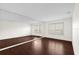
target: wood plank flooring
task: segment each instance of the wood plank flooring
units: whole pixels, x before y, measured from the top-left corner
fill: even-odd
[[[49,38],[41,38],[43,39],[38,39],[28,43],[26,43],[22,45],[8,49],[1,51],[0,50],[0,55],[74,55],[72,44],[71,42],[58,40]],[[4,40],[2,41],[0,41],[0,49],[1,48],[5,47],[6,46],[12,45],[17,43],[26,41],[34,39],[33,38],[33,36],[28,36],[30,37],[25,36],[27,37],[15,38],[9,41],[8,42]],[[2,43],[1,42],[6,42],[4,44]],[[34,35],[34,37],[35,37],[35,36]],[[8,43],[9,42],[11,43]],[[13,42],[13,43],[12,44],[12,42]]]
[[[5,47],[13,45],[19,43],[26,41],[32,40],[34,38],[31,36],[26,36],[24,37],[20,37],[8,39],[2,40],[0,40],[0,49]]]

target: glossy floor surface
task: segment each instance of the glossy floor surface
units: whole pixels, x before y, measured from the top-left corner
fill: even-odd
[[[31,42],[27,43],[24,44],[19,46],[8,49],[1,51],[0,50],[0,55],[74,55],[72,44],[71,42],[58,40],[54,39],[47,38],[43,38],[41,39],[37,39]],[[18,40],[18,37],[15,41],[16,43],[19,39],[19,41],[24,41],[28,40],[28,37],[23,37],[25,39],[21,39],[19,38]],[[29,37],[31,39],[33,39],[33,37]],[[8,43],[4,44],[4,47],[6,44]],[[14,40],[10,41],[11,42]],[[1,43],[0,45],[1,47]],[[9,44],[10,46],[10,43]]]
[[[34,38],[30,36],[26,36],[24,37],[20,37],[8,39],[2,40],[0,40],[0,49],[2,48],[6,48],[5,47],[13,45],[19,43],[26,41],[32,40]]]

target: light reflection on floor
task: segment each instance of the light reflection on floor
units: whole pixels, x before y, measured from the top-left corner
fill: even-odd
[[[55,53],[60,55],[64,54],[64,48],[62,43],[58,43],[57,42],[56,47]]]
[[[33,42],[33,45],[34,53],[40,53],[40,50],[41,52],[44,48],[45,50],[45,47],[47,50],[46,51],[50,52],[48,53],[51,54],[55,54],[53,55],[58,54],[60,54],[58,55],[64,54],[64,51],[63,44],[58,42],[47,41],[46,43],[42,42],[46,40],[39,39],[39,38]],[[50,47],[48,48],[47,49],[46,47]],[[43,45],[44,45],[44,46],[43,47]]]
[[[42,48],[42,40],[38,38],[34,41],[33,41],[32,45],[33,44],[34,53],[40,53],[40,52]]]

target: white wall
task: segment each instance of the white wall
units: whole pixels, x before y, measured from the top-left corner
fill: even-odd
[[[6,39],[9,38],[19,37],[24,36],[30,35],[30,29],[31,31],[30,25],[22,23],[17,22],[5,21],[0,21],[0,40]]]
[[[4,39],[17,37],[26,36],[31,34],[30,31],[31,33],[31,28],[29,24],[32,22],[33,22],[31,18],[29,17],[24,16],[16,13],[15,12],[11,12],[3,9],[0,9],[0,40]]]
[[[53,21],[47,23],[47,24],[52,23],[58,23],[63,22],[64,24],[64,34],[62,35],[55,35],[57,34],[53,35],[49,35],[48,32],[44,32],[47,34],[45,36],[53,38],[55,38],[63,40],[71,41],[72,39],[72,32],[71,34],[72,30],[72,19],[70,18],[66,18],[64,19],[60,19]],[[47,27],[45,28],[47,29]],[[49,30],[45,30],[47,31]]]
[[[43,31],[39,34],[38,32],[37,34],[32,31],[33,32],[32,35],[42,35],[43,37],[47,37],[59,39],[63,40],[72,41],[72,20],[70,16],[69,18],[61,19],[51,21],[43,23],[38,23],[42,25],[41,27],[41,31]],[[64,35],[60,35],[52,34],[54,35],[48,34],[48,24],[53,23],[59,23],[62,22],[64,23]],[[31,25],[33,26],[33,24]],[[33,28],[34,27],[32,27],[32,28]]]
[[[78,54],[79,56],[79,4],[76,4],[75,7],[73,15],[73,46],[75,54]]]

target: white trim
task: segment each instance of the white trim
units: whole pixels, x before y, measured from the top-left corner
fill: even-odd
[[[40,39],[38,38],[34,38],[34,39],[27,41],[16,44],[3,48],[0,49],[0,51],[1,51],[12,48],[18,46],[23,45],[23,44],[31,42],[37,39]]]

